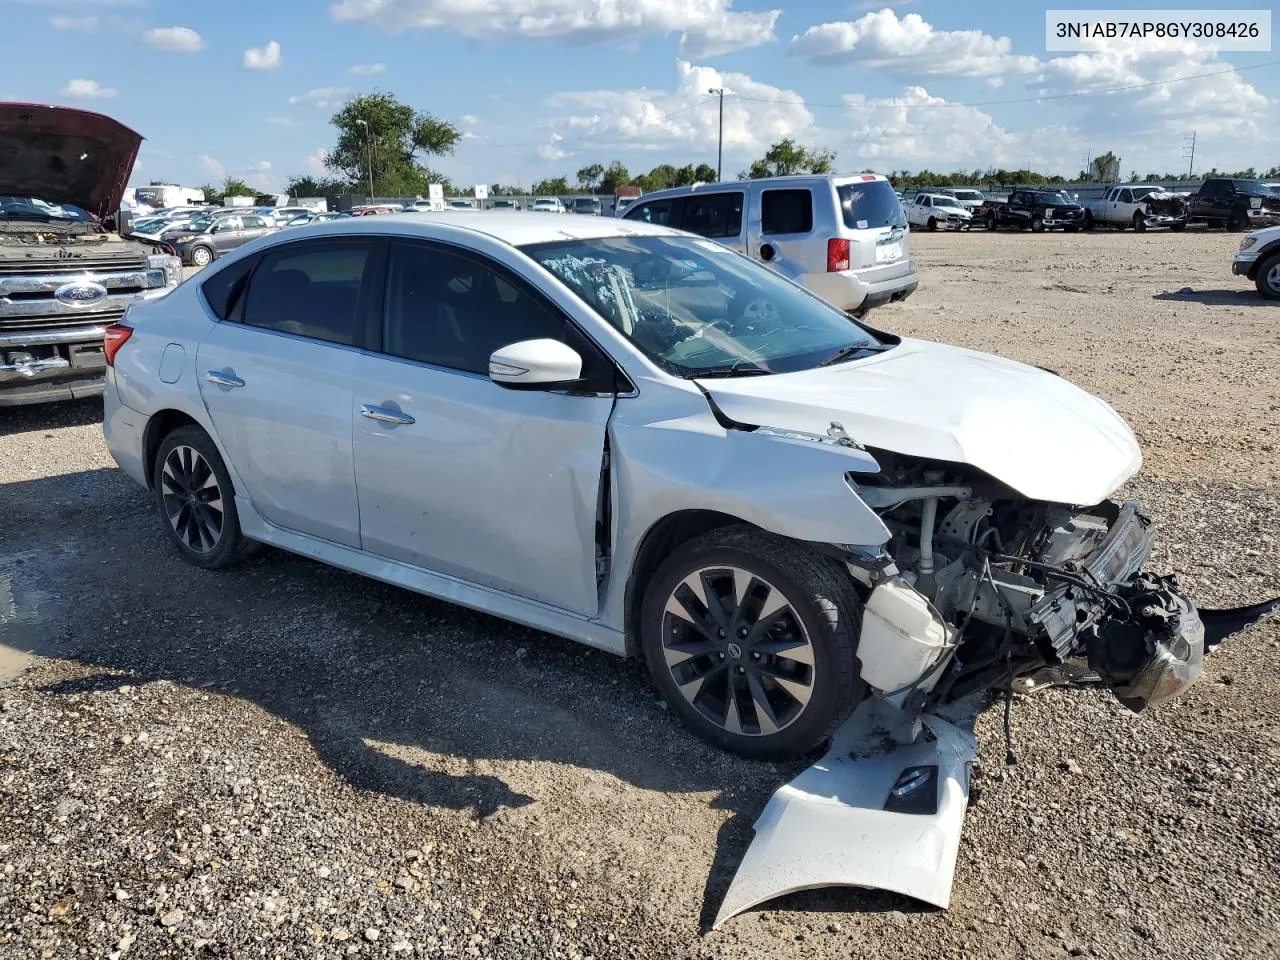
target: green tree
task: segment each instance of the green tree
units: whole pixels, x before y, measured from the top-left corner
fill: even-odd
[[[225,179],[221,192],[223,198],[237,196],[246,196],[255,197],[261,192],[253,188],[241,178],[229,176]]]
[[[558,196],[568,194],[570,191],[567,179],[563,176],[541,180],[535,183],[532,188],[532,193],[536,196]]]
[[[600,182],[601,193],[614,194],[619,186],[628,185],[633,181],[627,169],[620,161],[614,160],[603,171]]]
[[[836,156],[834,152],[825,150],[810,150],[798,144],[791,138],[786,138],[772,145],[762,158],[754,161],[749,169],[739,175],[739,179],[755,179],[774,176],[783,176],[803,173],[822,174],[831,173]]]
[[[340,179],[327,177],[317,178],[307,175],[289,177],[284,190],[292,197],[325,197],[346,194],[352,192],[351,185]]]
[[[1093,158],[1090,163],[1090,178],[1099,182],[1112,182],[1118,179],[1120,171],[1120,159],[1111,150]]]
[[[207,183],[199,188],[203,193],[207,203],[214,205],[222,205],[224,198],[224,193],[222,188]]]
[[[339,133],[336,148],[326,156],[326,166],[337,173],[348,183],[368,188],[372,174],[373,189],[383,196],[405,196],[425,193],[430,182],[443,182],[440,176],[418,162],[417,158],[451,154],[462,135],[455,125],[402,103],[389,93],[376,92],[352,97],[330,120]]]
[[[712,183],[716,181],[718,177],[716,169],[709,164],[703,163],[697,166],[694,172],[694,182]]]
[[[672,186],[687,186],[693,184],[696,179],[696,172],[693,164],[688,164],[675,170],[675,175]]]
[[[576,175],[578,185],[589,192],[594,193],[599,185],[605,172],[605,167],[599,163],[592,163],[580,169]]]

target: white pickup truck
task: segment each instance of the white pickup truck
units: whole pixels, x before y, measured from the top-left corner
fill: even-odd
[[[1153,227],[1166,226],[1176,232],[1185,229],[1187,220],[1186,202],[1182,195],[1167,193],[1162,188],[1148,185],[1119,185],[1107,189],[1101,198],[1079,201],[1084,208],[1084,229],[1089,230],[1098,225],[1109,225],[1120,231],[1131,225],[1138,232]]]

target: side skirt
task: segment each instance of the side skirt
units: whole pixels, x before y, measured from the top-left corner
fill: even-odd
[[[395,560],[375,556],[353,548],[308,535],[285,530],[264,520],[246,498],[236,496],[236,505],[243,534],[247,537],[345,570],[563,637],[624,657],[626,649],[624,634],[604,624],[555,607]]]

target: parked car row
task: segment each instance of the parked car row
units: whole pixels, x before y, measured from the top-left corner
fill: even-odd
[[[936,229],[966,229],[977,224],[989,229],[1029,229],[1034,232],[1057,229],[1072,232],[1104,226],[1139,231],[1164,227],[1178,233],[1192,223],[1235,231],[1280,224],[1280,189],[1262,181],[1213,177],[1202,184],[1196,193],[1177,193],[1152,185],[1122,184],[1108,188],[1101,197],[1082,200],[1063,189],[1044,187],[1016,187],[1005,200],[987,199],[978,191],[958,188],[927,191],[899,192],[910,225]]]

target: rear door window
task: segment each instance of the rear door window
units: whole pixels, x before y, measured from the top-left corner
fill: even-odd
[[[680,221],[680,216],[683,199],[678,197],[651,201],[639,204],[629,209],[623,219],[637,220],[643,222],[667,226],[677,226]]]
[[[762,235],[778,235],[808,233],[813,230],[813,202],[811,190],[806,189],[776,189],[763,191],[761,201]]]
[[[248,325],[345,345],[355,344],[360,293],[371,248],[370,240],[312,242],[285,244],[265,254],[249,285],[243,312],[243,322]]]
[[[685,198],[680,228],[708,238],[730,238],[740,236],[742,228],[743,192],[735,191],[709,194],[696,194]]]
[[[881,180],[846,183],[836,187],[845,226],[850,229],[868,229],[905,226],[906,220],[902,205],[889,182]]]

